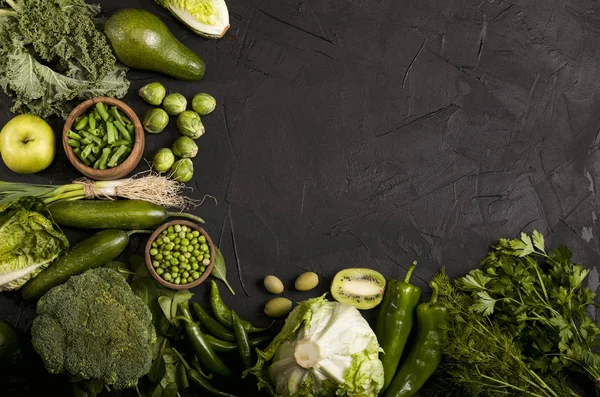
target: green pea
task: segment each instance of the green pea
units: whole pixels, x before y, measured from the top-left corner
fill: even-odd
[[[186,234],[186,238],[189,240],[192,240],[194,237],[192,233],[191,232],[187,232]]]
[[[188,246],[190,242],[189,241],[188,239],[184,238],[181,241],[181,245],[184,246]]]
[[[154,255],[153,256],[158,254],[158,250],[156,248],[152,248],[150,251],[150,255]]]
[[[190,253],[194,251],[194,247],[191,245],[187,246],[187,249],[186,249],[188,253]]]
[[[197,270],[199,269],[199,265],[197,263],[193,263],[191,266],[192,271],[193,270]],[[194,259],[196,258],[191,258]]]
[[[200,247],[200,250],[206,252],[208,252],[209,248],[208,245],[203,243]]]
[[[204,273],[206,269],[206,267],[205,266],[201,266],[200,268],[200,272]]]
[[[204,244],[205,242],[206,244],[206,237],[204,235],[200,235],[202,236],[199,236],[199,239],[200,243]]]
[[[178,225],[174,225],[174,231],[178,233],[181,231],[182,227],[181,225],[177,224]]]
[[[189,276],[191,277],[188,277],[187,282],[190,283],[194,281],[193,277]]]
[[[200,255],[196,257],[198,262],[202,262],[203,258],[203,255]]]
[[[184,257],[180,257],[179,259],[180,263],[185,264],[187,264],[189,260],[188,259]]]
[[[189,230],[188,226],[182,225],[182,231],[187,232]]]
[[[172,275],[169,273],[164,273],[163,278],[167,281],[171,281],[172,279]]]
[[[181,240],[181,238],[177,237],[173,240],[175,244],[180,244]]]
[[[193,246],[195,250],[199,250],[200,249],[200,245],[198,242],[197,244],[193,244],[195,245]]]
[[[158,260],[162,260],[163,258],[163,254],[161,253],[157,253],[155,257]]]
[[[196,280],[199,278],[200,278],[200,273],[198,272],[193,272],[192,275],[193,279]]]
[[[161,267],[160,267],[156,269],[156,273],[159,275],[162,275],[164,273],[164,269]]]
[[[205,252],[204,255],[204,259],[210,259],[210,252]]]
[[[168,227],[167,231],[171,233],[172,232],[174,232],[174,226],[172,225]]]
[[[168,237],[164,237],[162,240],[164,244],[170,243],[170,238]]]
[[[176,258],[178,258],[181,254],[180,252],[176,251],[173,253],[173,257]]]
[[[155,261],[152,262],[153,267],[157,268],[158,267],[160,266],[160,262],[155,260]]]
[[[189,276],[189,275],[188,271],[184,271],[182,274],[183,279],[184,278],[188,278]]]
[[[194,245],[197,244],[198,244],[198,238],[194,237],[191,239],[190,240],[190,244]]]
[[[165,256],[164,254],[164,259],[168,261],[171,261],[169,260],[173,257],[172,256],[171,254],[166,254]]]
[[[191,257],[191,253],[189,252],[185,252],[184,255],[184,257],[189,259]]]
[[[175,245],[176,244],[170,243],[168,243],[165,248],[168,251],[172,251],[174,249]]]
[[[178,277],[178,273],[170,273],[173,280],[177,278]]]
[[[172,265],[176,265],[180,263],[179,262],[177,258],[172,258],[170,261],[170,262]]]
[[[176,244],[174,248],[176,251],[180,251],[178,250],[182,247],[178,244],[177,245]]]
[[[155,241],[159,247],[163,245],[164,243],[163,244],[163,239],[161,238],[159,238]]]
[[[193,256],[197,257],[201,254],[199,250],[195,249],[192,253]]]
[[[155,242],[154,242],[150,245],[154,248],[158,247],[157,246],[157,243]]]
[[[202,262],[202,263],[204,266],[208,266],[210,263],[210,259],[204,259]]]
[[[200,234],[198,230],[194,230],[193,229],[192,234],[194,237],[198,237]]]
[[[174,282],[176,284],[181,284],[181,278],[179,277],[177,277]]]

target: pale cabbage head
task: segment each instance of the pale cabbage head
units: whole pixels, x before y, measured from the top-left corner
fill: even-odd
[[[168,9],[175,17],[188,26],[191,30],[200,35],[210,38],[221,38],[229,28],[229,15],[227,6],[224,0],[155,0],[158,4]]]
[[[257,376],[259,388],[267,388],[272,396],[309,397],[341,396],[362,397],[376,397],[383,385],[384,379],[383,365],[378,358],[380,348],[373,330],[355,307],[337,302],[329,302],[322,297],[303,302],[295,308],[289,316],[281,332],[268,347],[265,351],[259,351],[259,361],[249,372]]]

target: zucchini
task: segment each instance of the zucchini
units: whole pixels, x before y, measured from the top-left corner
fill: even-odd
[[[141,200],[77,200],[73,201],[59,201],[49,205],[48,209],[56,223],[62,226],[90,229],[117,229],[126,230],[153,229],[166,221],[168,217],[184,217],[200,223],[205,223],[202,219],[191,214],[179,212],[169,212],[163,207],[153,203]]]
[[[144,232],[139,230],[127,231],[113,229],[101,231],[84,240],[75,246],[65,255],[61,257],[53,264],[28,281],[21,289],[22,296],[26,300],[31,300],[39,298],[52,288],[67,281],[70,277],[81,273],[87,270],[99,267],[111,261],[120,255],[128,245],[130,235],[139,232]]]

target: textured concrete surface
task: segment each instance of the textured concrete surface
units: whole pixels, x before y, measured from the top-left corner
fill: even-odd
[[[297,302],[327,291],[329,278],[343,267],[373,267],[388,277],[402,277],[412,259],[420,262],[413,279],[421,288],[444,265],[453,277],[474,268],[494,241],[536,229],[545,234],[549,245],[568,244],[575,252],[575,259],[592,269],[586,285],[595,290],[599,288],[600,241],[599,237],[600,135],[600,3],[587,0],[442,1],[428,0],[394,0],[305,2],[272,0],[229,1],[232,27],[223,39],[211,42],[196,36],[150,0],[99,1],[108,14],[120,6],[144,7],[160,15],[180,40],[197,51],[207,62],[207,75],[202,82],[184,83],[150,73],[131,71],[132,90],[126,99],[141,116],[148,108],[134,94],[140,86],[156,79],[190,98],[198,91],[213,93],[219,103],[215,112],[203,118],[207,133],[200,139],[192,195],[198,199],[211,194],[195,212],[207,219],[207,229],[222,248],[236,297],[224,294],[228,303],[256,323],[267,323],[261,308],[270,297],[259,284],[265,274],[275,274],[285,282],[286,296]],[[62,184],[78,176],[61,153],[50,169],[36,176],[18,177],[0,165],[3,179]],[[0,295],[0,315],[26,329],[34,312],[11,294]],[[317,272],[323,281],[313,293],[295,293],[292,287],[295,277],[308,269]],[[173,122],[163,134],[147,137],[146,158],[173,141],[177,135]],[[8,99],[3,96],[1,122],[9,120]],[[195,290],[198,300],[204,300],[205,288]],[[134,240],[132,250],[141,249],[143,241]],[[70,232],[73,242],[84,236]]]

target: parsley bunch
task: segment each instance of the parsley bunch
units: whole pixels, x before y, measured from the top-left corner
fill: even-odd
[[[596,384],[600,379],[600,355],[595,350],[599,343],[600,329],[586,313],[586,308],[594,302],[595,293],[581,285],[590,271],[571,261],[572,253],[567,247],[561,246],[546,254],[543,235],[535,230],[531,237],[523,233],[515,240],[501,239],[482,262],[482,268],[473,271],[456,282],[460,289],[470,293],[474,301],[473,310],[488,316],[504,331],[516,339],[530,366],[541,371],[557,373],[565,369],[586,373]]]

